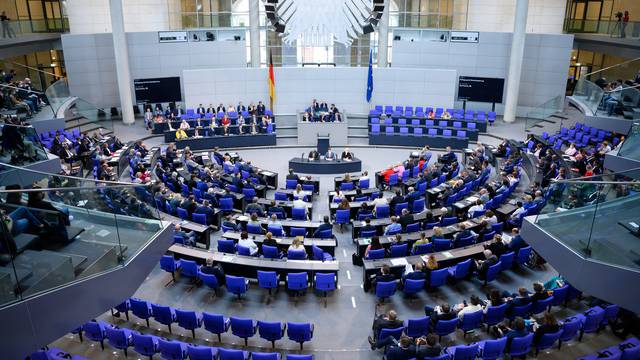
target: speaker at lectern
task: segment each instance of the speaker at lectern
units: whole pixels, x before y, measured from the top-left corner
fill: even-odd
[[[317,137],[317,150],[319,154],[324,156],[328,150],[329,147],[330,137],[327,133],[327,135],[322,135],[318,134]]]

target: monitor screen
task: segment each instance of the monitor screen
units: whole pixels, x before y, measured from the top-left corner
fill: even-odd
[[[494,103],[502,103],[503,99],[504,83],[504,78],[491,78],[477,77],[459,76],[458,93],[458,101],[468,101]]]
[[[134,79],[134,84],[136,101],[138,104],[145,103],[159,103],[178,102],[182,101],[181,92],[180,77],[166,77],[163,78]]]

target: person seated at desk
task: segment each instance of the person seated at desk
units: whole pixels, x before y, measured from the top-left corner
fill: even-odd
[[[237,122],[239,135],[243,135],[245,132],[244,125],[245,127],[245,122],[244,118],[240,113],[238,116]]]
[[[495,265],[498,261],[498,259],[490,250],[486,249],[482,252],[486,260],[479,260],[475,261],[475,266],[477,270],[478,274],[478,279],[483,280],[487,277],[486,276],[487,272],[490,266]]]
[[[286,177],[286,180],[294,180],[298,181],[300,180],[298,175],[294,173],[293,169],[289,169],[288,173]]]
[[[416,340],[416,359],[437,358],[442,352],[442,348],[438,341],[438,335],[430,333],[425,336],[421,337]]]
[[[438,322],[442,320],[443,321],[452,320],[456,318],[456,314],[451,309],[450,305],[445,303],[434,308],[433,307],[433,311],[429,312],[429,306],[425,306],[425,314],[430,317],[430,326],[432,331],[434,330]]]
[[[451,119],[452,116],[451,115],[446,109],[442,114],[441,117],[443,119]]]
[[[267,133],[268,127],[272,122],[272,120],[270,116],[268,115],[264,115],[262,118],[260,132],[263,133]]]
[[[261,217],[264,216],[264,207],[257,201],[259,201],[258,197],[254,197],[251,201],[253,202],[246,206],[245,212],[247,213],[256,214]]]
[[[285,212],[283,208],[277,205],[276,201],[272,199],[270,203],[270,207],[268,209],[268,213],[272,214],[277,216],[276,213],[279,213],[283,215],[285,214]]]
[[[409,187],[407,190],[407,194],[405,197],[405,202],[407,202],[410,208],[413,206],[413,202],[421,198],[421,194],[417,191],[416,191],[414,187]]]
[[[268,232],[265,234],[265,238],[263,240],[262,245],[277,247],[278,244],[276,240],[272,238],[274,237],[273,236],[272,232]]]
[[[264,115],[266,111],[266,107],[265,106],[262,102],[263,101],[259,101],[256,107],[256,109],[255,113],[258,115]]]
[[[190,216],[196,209],[197,205],[194,195],[190,195],[184,199],[180,204],[180,208],[181,208],[187,211]]]
[[[202,273],[215,276],[217,280],[219,285],[224,286],[226,283],[226,277],[223,269],[220,264],[214,265],[214,258],[207,258],[205,265],[202,266],[200,270]]]
[[[292,242],[293,243],[289,246],[287,251],[292,250],[305,250],[304,243],[304,237],[302,236],[296,236]]]
[[[224,135],[227,136],[229,135],[229,129],[228,129],[231,122],[227,114],[225,114],[221,120],[221,126],[223,127]]]
[[[369,204],[365,201],[366,202],[362,202],[360,208],[357,213],[357,218],[367,217],[367,218],[371,216],[372,214],[372,207],[368,205]]]
[[[441,155],[439,158],[439,162],[445,164],[449,164],[457,160],[457,158],[455,154],[452,150],[450,146],[447,146],[445,150],[445,154]]]
[[[407,279],[412,280],[422,280],[426,279],[426,275],[423,270],[424,266],[422,262],[417,262],[413,267],[413,271],[411,272],[405,272],[402,277],[402,283],[404,286],[404,283]]]
[[[428,113],[427,118],[430,119],[434,119],[435,117],[435,112],[432,110],[431,109]]]
[[[330,121],[333,122],[337,121],[340,122],[342,121],[342,117],[341,114],[335,104],[331,104],[329,111],[331,115],[330,116]]]
[[[412,249],[416,249],[418,245],[424,245],[429,243],[430,242],[428,238],[426,237],[426,233],[422,232],[420,234],[420,238],[413,243]],[[423,271],[424,273],[424,270]]]
[[[507,246],[503,243],[502,239],[502,235],[500,233],[496,233],[493,238],[491,243],[489,245],[485,245],[485,249],[487,249],[491,251],[494,256],[499,257],[508,251],[508,250]]]
[[[369,336],[369,341],[372,346],[372,348],[376,338],[378,340],[380,331],[385,328],[388,329],[393,329],[398,328],[403,326],[403,320],[398,319],[396,311],[390,310],[385,313],[387,314],[382,314],[375,318],[372,325],[373,336]],[[383,271],[385,265],[384,264]]]
[[[353,156],[354,158],[352,151],[351,153],[349,148],[345,148],[342,153],[341,155],[341,159],[343,160],[347,160],[349,161],[353,160]]]
[[[364,225],[360,230],[360,234],[362,234],[362,232],[375,231],[376,231],[376,229],[375,227],[371,225],[371,219],[370,217],[366,217],[364,221]]]
[[[186,130],[185,131],[190,129],[190,125],[189,124],[186,120],[182,120],[180,124],[179,129],[184,130]]]
[[[336,154],[332,149],[333,148],[328,148],[328,149],[325,155],[325,160],[332,161],[336,160],[337,155]]]
[[[528,246],[528,245],[520,235],[519,233],[519,229],[514,227],[511,231],[511,239],[509,242],[508,246],[509,250],[514,252],[516,253],[522,248]]]
[[[240,239],[238,242],[238,246],[242,246],[248,248],[250,253],[250,256],[256,256],[258,253],[258,247],[252,239],[249,239],[248,234],[245,230],[241,234]]]
[[[396,216],[392,216],[391,219],[391,224],[390,224],[386,226],[384,234],[387,235],[391,235],[402,232],[402,227],[398,222],[398,220]]]
[[[304,122],[312,122],[313,119],[312,118],[308,111],[305,111],[303,114],[301,121]]]
[[[470,237],[475,235],[471,230],[467,229],[465,224],[460,222],[459,227],[460,231],[456,234],[454,238],[454,242],[453,246],[456,247],[460,246],[458,244],[461,239]]]
[[[226,228],[230,228],[234,231],[238,231],[240,228],[238,224],[237,225],[232,216],[233,215],[227,215],[224,219],[222,223],[222,227],[223,226]]]
[[[305,209],[306,216],[307,218],[309,217],[308,210],[308,203],[303,200],[304,199],[298,198],[296,199],[294,199],[292,203],[292,208],[298,208]]]
[[[350,210],[350,204],[349,200],[345,197],[343,197],[337,208],[339,210]]]
[[[187,232],[182,230],[181,226],[180,224],[176,224],[174,230],[174,238],[181,238],[183,243],[186,245],[191,246],[195,246],[196,242],[196,233],[193,231]]]
[[[407,226],[408,225],[412,223],[414,223],[414,217],[407,208],[403,208],[405,209],[402,209],[401,215],[398,221],[398,222],[401,226],[403,232],[406,232]]]
[[[479,198],[478,198],[473,206],[470,207],[467,213],[468,217],[471,218],[472,218],[475,212],[479,212],[485,210],[484,207],[484,201]]]
[[[310,151],[308,155],[308,160],[318,160],[320,156],[320,155],[317,150],[313,149],[315,150]]]
[[[375,275],[375,276],[372,282],[372,288],[375,289],[377,284],[377,283],[394,281],[396,280],[395,276],[391,273],[391,269],[388,264],[384,264],[381,268],[380,273]]]
[[[188,137],[187,133],[182,129],[177,129],[175,135],[176,140],[180,140],[187,139]]]
[[[321,232],[327,230],[332,230],[333,226],[330,222],[329,216],[325,215],[323,219],[323,223],[319,225],[317,229],[313,232],[313,237],[317,238],[320,237]]]
[[[272,214],[269,218],[268,223],[268,227],[272,228],[272,229],[276,228],[282,230],[280,231],[284,231],[282,223],[278,218],[276,214]]]
[[[197,206],[194,212],[194,213],[199,214],[205,214],[207,219],[207,223],[211,223],[213,219],[212,220],[213,214],[213,210],[210,205],[209,200],[203,199],[202,204]]]

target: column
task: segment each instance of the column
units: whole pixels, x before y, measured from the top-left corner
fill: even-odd
[[[517,0],[515,15],[514,28],[511,49],[509,64],[505,106],[504,115],[504,121],[508,123],[513,123],[516,119],[516,114],[521,77],[525,43],[526,33],[526,26],[528,11],[528,6],[529,0]]]
[[[249,0],[249,22],[250,44],[250,48],[251,66],[255,68],[260,67],[260,41],[259,16],[259,12],[260,0]]]
[[[118,88],[123,122],[124,124],[133,124],[135,121],[133,109],[132,90],[132,84],[129,63],[128,50],[125,30],[124,26],[123,7],[123,0],[109,0],[110,8],[112,31]]]
[[[388,36],[389,14],[390,0],[385,0],[384,5],[384,11],[380,21],[378,25],[378,68],[384,68],[388,66]]]

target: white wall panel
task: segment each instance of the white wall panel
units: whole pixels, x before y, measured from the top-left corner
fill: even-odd
[[[373,104],[434,104],[440,106],[452,106],[455,90],[456,72],[452,70],[424,69],[404,69],[396,68],[374,69],[374,92],[371,105],[365,100],[366,91],[367,68],[275,68],[276,84],[276,102],[274,107],[277,113],[293,113],[304,110],[311,103],[312,99],[334,103],[343,111],[354,113],[366,113]],[[200,104],[217,103],[234,104],[241,100],[246,104],[260,100],[268,104],[268,69],[260,69],[244,68],[242,69],[218,69],[184,70],[183,77],[186,107],[194,107]],[[214,91],[203,91],[204,87]],[[245,77],[247,81],[238,81]]]

